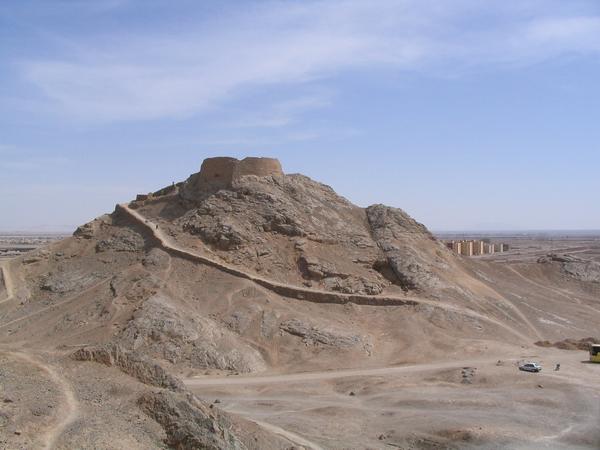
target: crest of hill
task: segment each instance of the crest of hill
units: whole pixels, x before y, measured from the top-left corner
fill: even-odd
[[[276,281],[343,293],[375,295],[389,292],[399,294],[411,290],[425,292],[449,287],[447,270],[455,263],[455,258],[429,231],[402,210],[381,205],[374,205],[364,209],[354,205],[330,187],[299,174],[285,175],[278,160],[267,158],[246,158],[240,161],[234,158],[221,157],[204,160],[200,172],[192,175],[173,192],[131,204],[145,216],[160,223],[180,243],[195,247],[201,242],[201,250],[220,259]]]

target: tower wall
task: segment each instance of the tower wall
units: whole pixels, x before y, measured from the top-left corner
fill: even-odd
[[[254,175],[260,177],[274,175],[283,175],[283,171],[280,162],[276,159],[272,158],[252,157],[247,157],[238,162],[234,176],[234,178],[237,178],[248,175]]]
[[[217,157],[213,158],[208,158],[203,161],[199,175],[199,179],[200,183],[216,187],[226,187],[231,185],[234,179],[237,166],[239,163],[238,159],[227,157]]]

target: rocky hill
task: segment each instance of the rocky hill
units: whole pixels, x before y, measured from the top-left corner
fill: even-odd
[[[9,358],[24,372],[31,363],[40,369],[40,377],[64,387],[79,404],[70,403],[71,418],[62,425],[66,431],[46,438],[67,447],[83,448],[109,428],[118,442],[131,442],[130,448],[285,448],[289,442],[257,425],[219,411],[218,405],[203,402],[188,393],[181,379],[209,374],[274,373],[353,367],[373,367],[445,357],[461,347],[476,356],[484,353],[490,339],[509,345],[566,337],[545,323],[533,323],[530,312],[549,305],[547,295],[524,310],[520,302],[527,291],[514,275],[494,264],[469,261],[450,252],[421,224],[399,209],[381,205],[359,208],[325,185],[301,175],[284,174],[278,161],[261,158],[217,158],[205,160],[200,171],[182,182],[149,194],[140,194],[133,202],[78,228],[72,237],[3,264],[0,280],[0,343],[13,352]],[[570,260],[562,262],[564,272],[585,282],[597,270]],[[116,426],[117,417],[140,417],[138,426],[123,419]],[[583,321],[578,332],[588,336],[593,332]],[[111,385],[111,395],[103,394],[102,384]],[[15,433],[8,446],[21,442]],[[36,448],[39,439],[32,437],[28,444]],[[35,425],[51,430],[49,423]],[[67,378],[59,381],[58,370]]]
[[[132,207],[167,230],[169,235],[186,247],[196,247],[205,254],[277,281],[343,293],[374,295],[385,293],[404,294],[413,290],[423,294],[435,294],[438,290],[452,287],[454,283],[449,283],[453,270],[460,270],[457,258],[432,236],[426,228],[415,221],[402,210],[376,204],[365,210],[350,203],[327,186],[300,175],[285,175],[279,171],[263,170],[259,177],[247,169],[244,176],[233,177],[208,174],[215,167],[221,166],[231,159],[215,158],[205,162],[201,171],[163,195],[165,190],[132,203]]]

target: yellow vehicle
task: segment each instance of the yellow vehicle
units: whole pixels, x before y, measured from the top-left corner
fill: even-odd
[[[600,344],[592,344],[589,351],[590,353],[590,360],[591,362],[600,363]]]

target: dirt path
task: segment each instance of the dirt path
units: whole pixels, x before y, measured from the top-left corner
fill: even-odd
[[[501,328],[522,340],[527,342],[532,341],[530,337],[511,327],[505,323],[468,309],[423,299],[409,298],[390,296],[347,294],[309,289],[305,289],[297,286],[270,281],[208,257],[178,246],[171,241],[159,226],[125,204],[117,205],[117,208],[123,211],[148,230],[164,249],[173,252],[181,257],[205,264],[229,274],[255,283],[279,295],[300,300],[318,303],[328,303],[341,304],[354,303],[362,305],[381,306],[413,306],[421,304],[467,316],[495,325]]]
[[[65,429],[79,417],[79,405],[74,392],[68,381],[63,377],[52,367],[28,354],[20,352],[6,352],[9,354],[39,368],[48,374],[51,380],[60,387],[64,397],[64,401],[63,410],[58,412],[59,422],[53,428],[48,431],[43,439],[45,443],[43,450],[50,450],[54,448],[57,441]]]
[[[4,286],[6,293],[6,298],[0,302],[0,304],[8,302],[12,300],[14,296],[14,287],[11,276],[10,272],[7,266],[7,262],[3,262],[0,266],[0,270],[2,271],[2,278]]]
[[[41,309],[33,312],[25,316],[7,322],[0,325],[0,329],[2,329],[13,324],[23,321],[47,311],[54,309],[78,299],[84,294],[94,289],[107,282],[108,280],[104,279],[96,283],[93,284],[84,290],[78,293],[74,296],[62,301]]]
[[[597,313],[599,313],[600,311],[592,306],[582,302],[577,296],[565,290],[560,288],[547,286],[540,283],[524,275],[516,269],[506,264],[506,268],[523,280],[532,285],[545,290],[553,293],[557,295],[561,296],[569,301],[576,301],[579,305],[584,307]]]
[[[296,434],[279,427],[272,424],[260,421],[254,419],[248,418],[246,419],[251,421],[268,431],[285,438],[292,443],[308,449],[315,450],[323,450],[323,448],[316,444]]]
[[[484,363],[494,363],[498,358],[480,358],[478,359],[432,363],[416,364],[380,368],[362,369],[345,369],[326,371],[277,375],[251,376],[213,377],[191,378],[183,379],[186,386],[190,388],[196,388],[204,386],[249,385],[281,383],[330,380],[348,377],[371,376],[378,376],[457,368],[468,366],[474,366]]]

